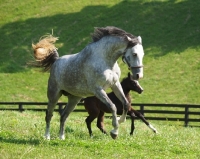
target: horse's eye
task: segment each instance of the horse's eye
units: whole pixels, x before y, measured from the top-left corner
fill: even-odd
[[[133,56],[137,56],[137,53],[133,53]]]
[[[132,83],[135,87],[137,85],[136,82],[132,82]]]

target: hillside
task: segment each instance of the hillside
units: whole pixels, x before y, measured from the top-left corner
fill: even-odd
[[[77,1],[54,0],[48,1],[22,0],[16,4],[9,0],[0,0],[0,91],[0,101],[47,101],[46,92],[48,73],[42,73],[37,69],[30,68],[26,66],[26,62],[32,59],[32,54],[31,43],[37,42],[40,37],[47,33],[52,33],[60,38],[57,44],[59,55],[70,54],[78,52],[84,48],[91,40],[90,33],[92,33],[95,27],[116,26],[125,30],[135,35],[141,35],[145,52],[144,63],[144,77],[140,82],[144,89],[144,93],[140,95],[132,92],[133,102],[138,103],[142,102],[147,103],[187,103],[200,104],[200,80],[199,76],[200,70],[200,20],[199,15],[200,1],[184,0],[152,0],[126,0],[128,1],[115,0],[89,1],[91,0]],[[119,62],[122,72],[122,78],[126,76],[128,72],[127,66],[119,58]],[[59,101],[66,101],[66,98],[62,97]]]

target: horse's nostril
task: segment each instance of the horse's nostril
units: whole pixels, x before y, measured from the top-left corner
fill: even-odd
[[[141,89],[137,92],[140,94],[144,91]]]
[[[136,74],[137,81],[139,78],[139,74]]]

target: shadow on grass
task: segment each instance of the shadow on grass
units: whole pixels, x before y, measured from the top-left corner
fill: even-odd
[[[0,142],[5,143],[20,144],[27,145],[25,144],[34,145],[39,145],[40,144],[40,140],[38,139],[20,139],[10,138],[6,138],[0,137]]]
[[[104,5],[96,6],[86,6],[79,12],[67,14],[58,14],[51,16],[36,18],[31,18],[25,21],[20,21],[9,23],[1,27],[0,32],[1,37],[0,42],[1,53],[0,56],[0,72],[10,73],[15,72],[26,71],[26,61],[30,59],[32,51],[31,48],[31,43],[36,42],[41,36],[54,30],[54,35],[59,36],[58,47],[60,46],[59,51],[60,55],[75,53],[81,50],[91,41],[90,34],[93,30],[93,27],[115,26],[119,27],[135,35],[141,35],[143,39],[143,44],[146,54],[149,54],[148,49],[151,53],[151,48],[159,48],[160,52],[153,52],[151,56],[155,57],[162,56],[172,51],[180,53],[190,47],[195,48],[199,46],[200,36],[200,21],[199,16],[200,1],[194,1],[186,0],[179,3],[174,0],[165,1],[163,2],[157,1],[146,2],[141,0],[137,1],[130,1],[126,0],[119,3],[112,7],[102,6]]]

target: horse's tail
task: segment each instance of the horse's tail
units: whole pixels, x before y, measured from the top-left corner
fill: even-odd
[[[42,37],[37,44],[32,44],[32,49],[33,47],[34,53],[35,61],[30,63],[30,65],[37,67],[43,67],[44,72],[45,71],[48,71],[51,67],[54,62],[59,58],[59,53],[58,55],[57,49],[54,45],[54,43],[59,39],[56,37],[51,36],[53,35],[47,35]]]

